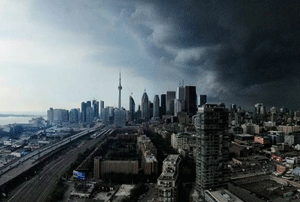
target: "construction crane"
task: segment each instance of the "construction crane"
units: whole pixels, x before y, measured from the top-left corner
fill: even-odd
[[[133,95],[133,92],[128,88],[130,87],[127,87],[129,91],[131,96]]]

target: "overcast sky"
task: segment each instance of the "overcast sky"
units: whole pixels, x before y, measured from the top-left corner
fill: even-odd
[[[45,113],[49,107],[70,109],[80,107],[80,102],[94,99],[104,100],[106,106],[118,106],[118,83],[119,71],[122,70],[122,106],[128,109],[129,96],[132,92],[137,106],[140,101],[145,88],[152,102],[155,94],[161,94],[168,90],[175,90],[181,80],[187,85],[197,86],[197,94],[208,94],[208,102],[224,102],[228,104],[235,103],[245,108],[254,108],[254,103],[261,102],[268,106],[299,108],[300,82],[299,76],[300,48],[300,8],[299,1],[253,0],[232,1],[228,0],[178,0],[128,1],[122,0],[99,0],[95,1],[77,0],[52,1],[48,0],[27,1],[1,0],[0,5],[0,112],[40,111]]]

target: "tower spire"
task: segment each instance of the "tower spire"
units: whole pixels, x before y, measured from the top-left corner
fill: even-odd
[[[121,83],[121,71],[120,69],[119,78],[119,84],[118,88],[119,92],[119,99],[118,108],[121,109],[121,92],[122,88]]]

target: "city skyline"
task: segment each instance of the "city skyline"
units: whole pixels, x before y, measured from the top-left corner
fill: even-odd
[[[203,1],[188,2],[178,1],[109,1],[67,1],[59,2],[30,0],[32,1],[4,1],[0,3],[2,25],[0,29],[0,97],[1,103],[0,112],[44,112],[50,107],[68,109],[80,107],[81,100],[104,100],[106,106],[117,106],[118,96],[117,88],[118,72],[122,70],[122,106],[128,109],[128,97],[133,92],[133,100],[140,100],[145,88],[151,101],[156,94],[160,95],[168,91],[175,91],[179,81],[184,80],[186,86],[196,86],[198,95],[208,95],[208,102],[215,103],[224,102],[228,107],[232,102],[247,109],[253,109],[254,103],[263,103],[267,106],[286,107],[295,110],[299,108],[298,102],[299,80],[298,76],[299,54],[299,17],[298,13],[299,3],[295,1],[285,5],[277,1],[256,1],[252,2],[220,1],[207,2]]]

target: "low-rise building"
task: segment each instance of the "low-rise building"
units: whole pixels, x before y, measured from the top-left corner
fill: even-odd
[[[153,173],[157,174],[158,172],[158,163],[156,158],[157,154],[157,150],[149,138],[145,135],[140,135],[137,139],[137,145],[142,154],[142,161],[141,166],[144,170],[144,174],[149,175],[150,175]]]
[[[191,133],[173,133],[171,137],[171,145],[174,149],[178,150],[179,149],[184,149],[193,150],[191,149],[197,146],[196,135]]]
[[[138,174],[138,160],[103,160],[99,157],[95,157],[94,160],[94,177],[95,179],[99,179],[101,175],[103,177],[104,174],[113,172],[115,173],[134,174]]]
[[[163,162],[162,173],[159,177],[157,181],[156,192],[156,201],[161,202],[169,201],[176,202],[178,201],[178,193],[179,177],[178,179],[179,171],[179,167],[181,160],[180,156],[178,155],[169,155]]]

